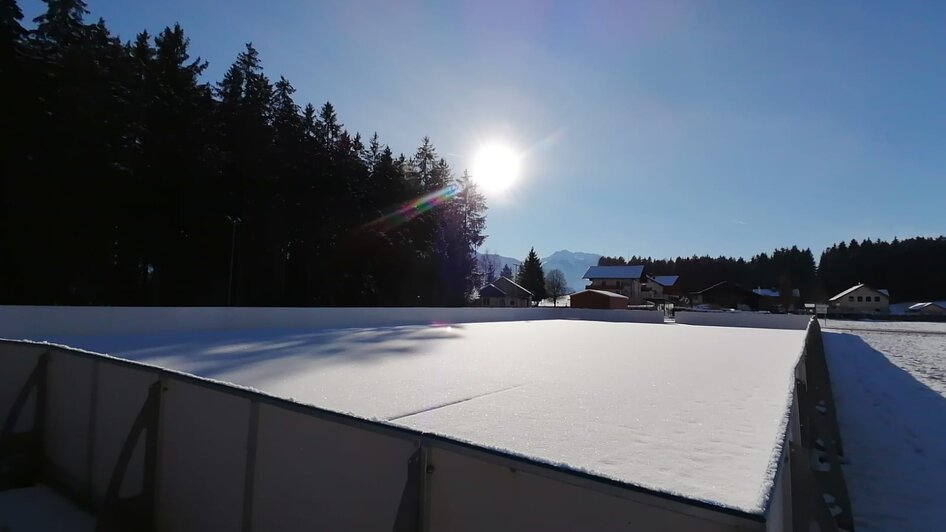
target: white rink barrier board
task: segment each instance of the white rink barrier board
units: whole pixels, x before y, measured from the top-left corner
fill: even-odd
[[[468,307],[455,308],[427,307],[400,308],[268,308],[226,307],[77,307],[55,306],[0,306],[0,338],[20,339],[54,335],[97,335],[176,331],[219,330],[279,328],[307,328],[322,329],[515,321],[552,320],[556,319],[643,323],[663,323],[663,313],[658,311],[578,309],[541,307],[533,308],[490,308]]]
[[[677,324],[712,326],[757,328],[776,329],[805,330],[813,317],[809,315],[781,314],[773,314],[746,312],[714,312],[692,311],[680,311],[675,314],[675,320]]]
[[[382,531],[531,530],[627,530],[630,522],[635,530],[788,530],[783,511],[767,510],[765,514],[752,514],[650,490],[578,471],[403,428],[303,405],[250,390],[119,359],[70,349],[4,340],[0,344],[0,415],[7,416],[37,365],[45,364],[44,451],[50,483],[104,515],[115,505],[134,498],[147,509],[157,531],[374,530]],[[17,427],[31,425],[27,415]]]

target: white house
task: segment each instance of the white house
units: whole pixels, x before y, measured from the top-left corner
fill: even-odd
[[[858,284],[834,296],[828,300],[829,306],[834,312],[841,313],[863,313],[868,314],[889,313],[889,292],[885,289],[875,289],[863,284]]]

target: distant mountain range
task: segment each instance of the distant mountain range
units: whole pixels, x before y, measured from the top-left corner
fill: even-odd
[[[573,252],[566,250],[559,250],[546,257],[541,259],[545,273],[557,268],[562,271],[571,290],[581,290],[587,284],[582,278],[588,267],[596,265],[601,255],[597,254],[580,252]],[[522,263],[521,259],[492,254],[497,274],[508,264],[515,274],[517,267]],[[478,258],[483,257],[482,253],[477,253]]]

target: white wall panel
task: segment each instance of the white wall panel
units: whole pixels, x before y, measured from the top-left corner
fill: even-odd
[[[259,416],[259,437],[257,450],[252,529],[257,531],[350,530],[391,532],[407,478],[408,460],[415,450],[413,442],[262,404]]]
[[[430,532],[516,531],[527,530],[560,531],[592,530],[599,531],[709,531],[762,529],[762,524],[741,520],[738,529],[735,519],[724,515],[719,516],[720,521],[711,519],[716,515],[706,510],[699,511],[710,518],[703,518],[672,510],[693,511],[692,507],[673,501],[655,499],[652,505],[624,498],[437,448],[429,455],[435,471],[430,477]],[[639,500],[649,497],[641,494]]]
[[[5,343],[0,343],[0,399],[0,430],[6,421],[18,396],[36,367],[41,354],[45,351],[44,347],[25,344]],[[14,432],[21,432],[32,427],[35,409],[36,393],[32,391],[23,409],[14,428]]]
[[[791,467],[787,460],[790,455],[788,451],[789,442],[787,438],[784,443],[784,452],[781,465],[777,474],[772,492],[767,514],[766,532],[785,532],[793,530],[792,521],[791,490]]]
[[[75,355],[65,350],[52,349],[47,371],[47,402],[45,443],[45,455],[54,467],[67,477],[63,480],[73,485],[72,487],[87,490],[90,478],[89,451],[91,443],[90,428],[94,368],[95,363],[92,359]]]
[[[94,427],[93,431],[92,474],[93,500],[99,503],[103,502],[113,471],[116,466],[121,450],[146,399],[151,385],[158,380],[157,373],[106,362],[100,362],[97,366]],[[126,471],[119,494],[123,497],[135,495],[141,491],[144,460],[144,442],[141,438]]]
[[[807,315],[781,314],[770,314],[746,312],[714,312],[680,311],[675,314],[675,319],[678,324],[715,326],[762,328],[801,330],[807,329],[811,316]]]
[[[172,531],[241,530],[242,522],[250,406],[248,399],[212,388],[172,379],[166,380],[167,388],[162,397],[161,436],[159,443],[157,509],[158,531]]]

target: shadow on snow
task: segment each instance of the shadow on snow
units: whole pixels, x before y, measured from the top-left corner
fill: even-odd
[[[301,365],[315,362],[318,367],[342,363],[375,363],[391,357],[423,356],[430,341],[443,341],[462,337],[463,325],[443,326],[406,326],[363,329],[274,329],[191,331],[99,336],[50,338],[50,341],[210,378],[226,380],[227,373],[233,371],[255,371],[255,379],[265,379],[290,374]]]
[[[823,336],[848,464],[844,468],[851,495],[856,526],[861,530],[934,530],[946,521],[946,506],[940,500],[946,490],[946,398],[928,387],[859,337],[853,334],[824,332]]]

